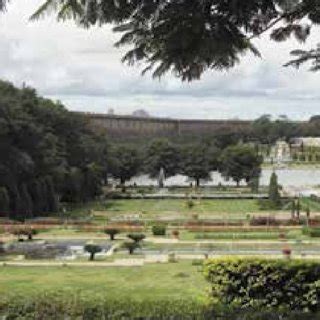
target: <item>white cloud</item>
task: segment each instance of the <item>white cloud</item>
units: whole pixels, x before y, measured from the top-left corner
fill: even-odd
[[[207,72],[199,82],[183,83],[169,74],[160,81],[152,79],[150,75],[142,77],[140,74],[141,68],[132,68],[122,65],[120,61],[123,51],[112,47],[119,35],[112,33],[110,27],[96,28],[85,30],[78,27],[71,22],[57,23],[52,16],[37,22],[30,22],[28,18],[42,0],[33,0],[30,9],[30,0],[14,0],[9,7],[7,13],[0,16],[0,77],[20,85],[24,82],[38,89],[41,94],[63,101],[70,109],[97,112],[106,112],[107,108],[112,107],[119,113],[127,113],[139,108],[144,108],[154,115],[189,118],[227,118],[231,117],[252,118],[265,113],[276,115],[285,114],[296,119],[306,118],[317,112],[320,99],[319,87],[320,73],[311,73],[304,69],[298,70],[281,67],[288,58],[288,53],[298,45],[295,41],[276,44],[269,41],[266,36],[256,41],[256,44],[262,52],[263,58],[259,59],[249,56],[245,57],[240,65],[229,72]],[[318,28],[307,43],[309,47],[320,41]]]

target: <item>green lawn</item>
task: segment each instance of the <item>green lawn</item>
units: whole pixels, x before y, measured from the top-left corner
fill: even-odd
[[[233,240],[279,240],[279,234],[284,232],[277,230],[264,231],[242,232],[240,230],[230,231],[232,230],[226,231],[222,230],[213,232],[188,232],[184,231],[180,232],[180,239],[183,240]],[[289,232],[285,232],[287,239],[308,239],[308,237],[302,235],[301,230],[290,230]]]
[[[308,206],[312,215],[312,212],[320,212],[320,203],[309,198],[302,198],[301,201],[302,209],[304,209],[305,210]]]
[[[68,211],[70,217],[86,219],[99,223],[105,223],[107,218],[111,219],[126,220],[128,216],[139,215],[139,219],[144,219],[148,220],[152,219],[157,220],[158,218],[169,219],[193,219],[193,215],[197,214],[199,218],[203,219],[234,220],[246,220],[248,215],[255,216],[264,216],[278,213],[279,211],[272,211],[263,209],[259,200],[253,199],[213,199],[193,200],[194,207],[189,208],[185,199],[108,199],[104,201],[98,201],[86,204],[81,207],[76,207]],[[289,212],[287,208],[285,210],[289,217]]]
[[[185,200],[176,199],[156,200],[149,199],[147,200],[140,199],[142,200],[108,200],[105,205],[105,210],[111,212],[120,212],[135,213],[139,212],[152,213],[160,213],[164,212],[173,213],[191,213],[195,212],[200,213],[239,213],[256,212],[261,211],[258,200],[227,200],[223,199],[207,200],[194,200],[194,208],[188,208]]]
[[[170,298],[201,299],[205,297],[207,285],[199,266],[192,266],[191,261],[168,264],[152,264],[141,267],[119,267],[115,268],[91,267],[0,267],[0,294],[2,297],[9,294],[12,296],[17,295],[29,295],[60,290],[70,290],[77,292],[112,295],[112,298],[129,298],[145,299],[152,294],[152,299]]]

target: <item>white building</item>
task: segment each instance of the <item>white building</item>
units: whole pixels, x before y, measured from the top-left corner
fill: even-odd
[[[282,163],[289,162],[292,160],[291,157],[290,146],[286,141],[282,140],[278,140],[272,148],[269,156],[269,161],[275,163]]]

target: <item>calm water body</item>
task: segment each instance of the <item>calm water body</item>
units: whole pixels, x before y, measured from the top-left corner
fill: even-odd
[[[304,186],[315,186],[320,185],[320,169],[277,169],[276,172],[278,176],[279,183],[284,186],[293,186],[297,187]],[[234,181],[227,181],[217,172],[212,172],[211,176],[212,180],[201,183],[204,185],[210,186],[217,185],[220,183],[223,185],[235,185]],[[185,176],[181,175],[177,175],[168,179],[167,178],[165,185],[168,186],[178,185],[182,186],[186,186],[190,184],[190,180]],[[136,183],[138,185],[157,185],[157,179],[150,179],[147,175],[142,175],[134,178],[130,182],[130,184]],[[272,169],[263,169],[262,172],[260,182],[261,185],[268,185],[272,173]]]

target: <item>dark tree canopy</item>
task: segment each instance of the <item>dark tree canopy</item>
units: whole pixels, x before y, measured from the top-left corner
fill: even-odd
[[[212,169],[210,155],[211,155],[206,145],[204,144],[199,144],[197,145],[191,146],[185,150],[184,150],[183,154],[183,158],[182,173],[191,178],[195,180],[196,186],[200,185],[200,179],[206,180],[210,180],[210,174]]]
[[[59,199],[63,202],[83,202],[91,200],[100,194],[102,175],[102,170],[105,165],[106,149],[106,138],[92,132],[87,123],[86,119],[79,115],[67,111],[61,104],[39,97],[33,89],[29,88],[18,89],[9,83],[0,80],[0,212],[8,214],[11,218],[22,219],[49,213],[57,212]]]
[[[222,153],[220,159],[220,166],[219,170],[223,177],[234,180],[238,185],[243,179],[247,184],[253,179],[259,177],[261,172],[261,165],[263,160],[250,145],[240,145],[228,146]]]
[[[131,146],[121,145],[120,146],[116,146],[113,150],[111,154],[110,161],[110,171],[113,177],[120,180],[120,183],[123,184],[139,173],[139,170],[141,166],[141,161],[139,151],[135,148]]]
[[[269,190],[268,195],[269,193],[269,200],[273,206],[274,205],[276,207],[280,205],[281,203],[281,197],[279,191],[278,178],[275,172],[273,172],[270,179]]]
[[[167,178],[175,175],[179,173],[181,161],[181,157],[179,147],[166,139],[154,139],[151,143],[147,148],[145,158],[145,172],[149,174],[151,178],[152,177],[158,177],[162,167],[164,169],[165,177]]]
[[[229,69],[240,61],[241,56],[250,52],[259,57],[259,51],[253,44],[253,39],[270,30],[272,39],[276,41],[285,41],[292,35],[301,42],[305,41],[309,34],[312,26],[320,23],[320,0],[174,0],[64,0],[46,0],[31,18],[36,19],[52,11],[56,13],[58,20],[73,19],[80,25],[86,27],[97,25],[112,24],[115,31],[123,34],[116,46],[132,46],[122,59],[130,65],[143,61],[146,65],[144,72],[151,70],[156,78],[170,71],[183,80],[199,79],[204,72],[209,69],[218,70]],[[313,69],[318,70],[319,49],[308,52],[293,52],[299,59],[288,64],[298,65],[312,59],[316,64]],[[0,9],[4,8],[6,0],[0,0]]]

